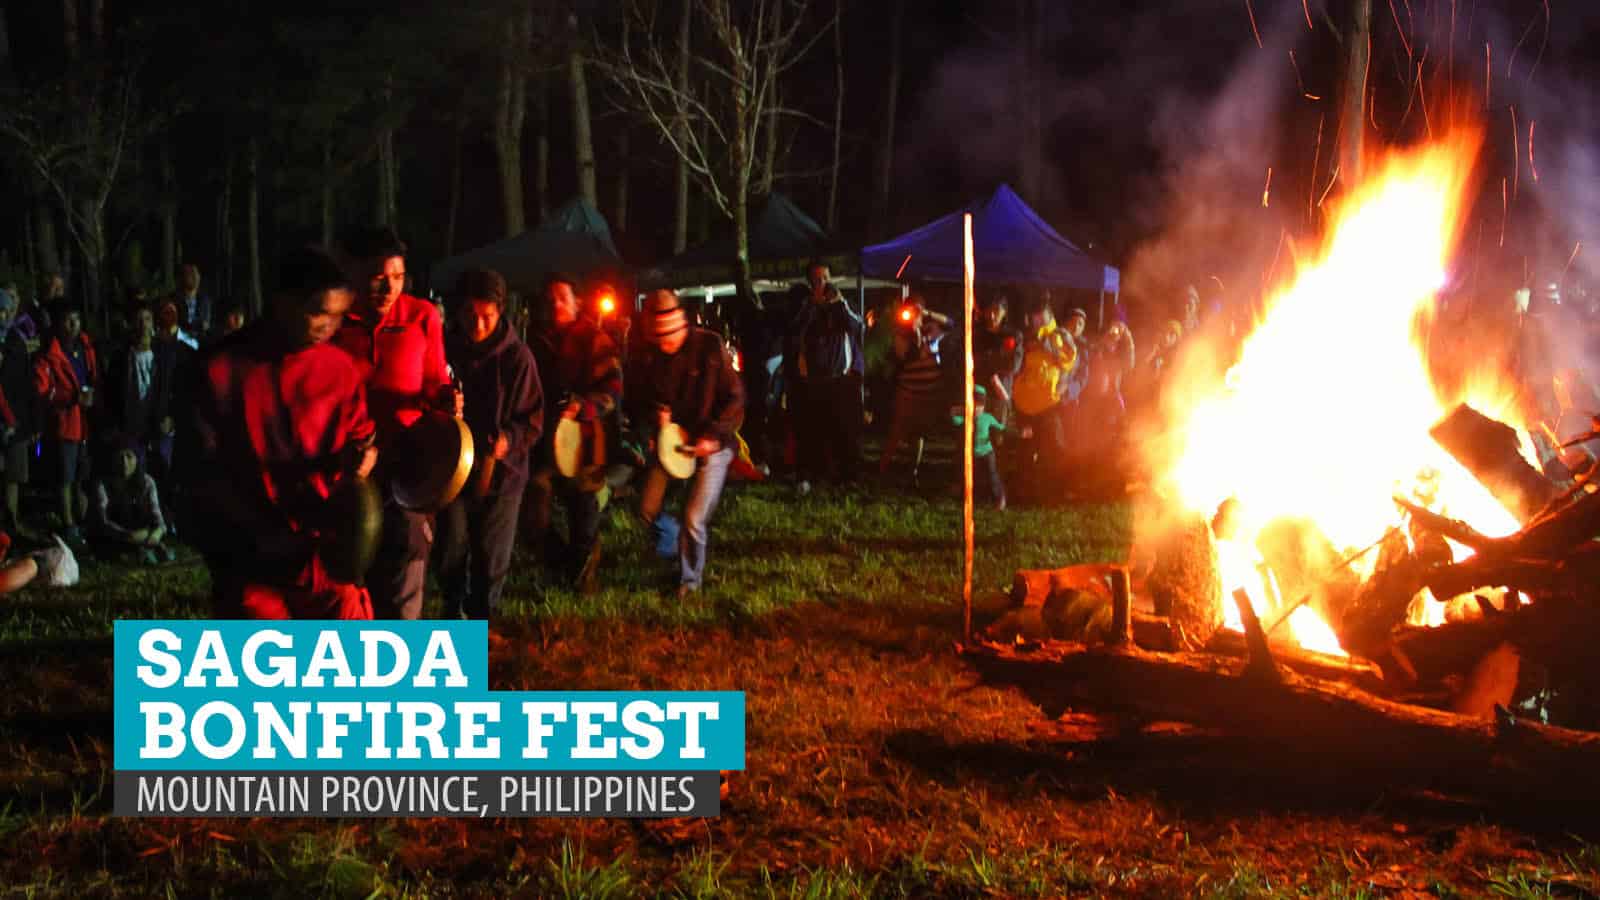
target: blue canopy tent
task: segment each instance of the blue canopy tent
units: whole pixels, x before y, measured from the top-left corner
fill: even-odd
[[[1100,320],[1103,326],[1105,296],[1120,294],[1119,269],[1098,261],[1058,233],[1036,213],[1007,185],[1002,184],[986,202],[972,211],[975,266],[978,279],[988,282],[1058,286],[1099,292],[1101,300]],[[965,209],[950,214],[889,241],[862,249],[862,272],[871,277],[960,282],[964,277],[962,218]]]
[[[430,272],[430,283],[436,290],[449,291],[462,271],[470,267],[483,267],[496,270],[505,277],[509,287],[529,297],[537,296],[543,288],[544,279],[553,272],[565,272],[578,277],[603,276],[616,277],[621,275],[625,267],[615,246],[605,219],[593,205],[579,197],[549,214],[534,228],[515,236],[436,262]]]

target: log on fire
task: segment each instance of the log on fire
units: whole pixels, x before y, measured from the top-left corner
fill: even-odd
[[[1527,463],[1520,453],[1520,438],[1513,428],[1483,415],[1469,406],[1462,404],[1430,429],[1430,434],[1438,444],[1466,468],[1522,523],[1527,523],[1559,492],[1558,488],[1540,472]]]
[[[1032,651],[981,643],[963,648],[965,659],[990,683],[1017,686],[1052,717],[1076,707],[1214,727],[1276,748],[1297,765],[1334,765],[1345,771],[1374,773],[1415,789],[1438,789],[1505,803],[1561,802],[1582,810],[1600,802],[1600,780],[1582,776],[1600,766],[1600,735],[1545,726],[1503,715],[1488,721],[1385,700],[1336,681],[1285,672],[1281,681],[1242,677],[1246,662],[1202,653],[1166,654],[1131,648],[1089,648],[1081,644],[1050,644]]]

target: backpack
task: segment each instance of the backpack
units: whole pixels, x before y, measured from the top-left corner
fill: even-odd
[[[1013,403],[1018,412],[1025,415],[1037,415],[1045,412],[1059,401],[1065,375],[1072,371],[1077,361],[1076,347],[1054,324],[1039,331],[1036,338],[1025,341],[1023,365],[1014,382]]]

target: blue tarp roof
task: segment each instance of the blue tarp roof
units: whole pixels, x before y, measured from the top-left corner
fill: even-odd
[[[559,271],[583,278],[600,272],[613,273],[624,268],[605,219],[593,205],[579,196],[551,213],[533,229],[435,263],[430,273],[430,283],[436,290],[447,291],[452,289],[459,274],[469,267],[491,268],[501,273],[512,289],[535,293],[541,290],[547,274]]]
[[[1002,184],[982,206],[974,209],[973,236],[976,275],[980,282],[1038,284],[1110,292],[1119,290],[1119,271],[1097,260],[1063,237],[1039,216],[1007,185]],[[862,249],[863,274],[877,278],[895,278],[904,262],[905,269],[900,278],[957,281],[963,278],[962,214],[968,210],[960,210],[889,241]]]

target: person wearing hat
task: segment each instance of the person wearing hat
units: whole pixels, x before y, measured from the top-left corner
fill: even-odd
[[[1004,485],[999,471],[994,444],[994,432],[1005,432],[1005,426],[986,409],[987,391],[981,384],[973,387],[974,405],[973,448],[975,478],[983,480],[983,492],[999,511],[1006,509],[1007,503]],[[951,411],[953,423],[958,426],[964,425],[964,409],[958,407]]]
[[[216,612],[223,618],[282,619],[286,618],[371,619],[373,611],[368,589],[330,575],[318,530],[350,530],[354,522],[327,522],[328,501],[336,486],[352,476],[365,477],[376,462],[375,425],[367,412],[362,374],[349,354],[329,343],[355,298],[346,274],[326,251],[308,247],[290,251],[281,262],[266,316],[208,348],[200,359],[190,402],[179,407],[192,416],[192,427],[179,429],[189,467],[194,541],[210,570]]]
[[[691,327],[675,291],[657,290],[648,297],[641,321],[637,350],[630,354],[624,377],[630,388],[626,398],[629,420],[655,444],[668,422],[682,428],[686,439],[684,451],[695,456],[696,462],[677,543],[679,567],[678,588],[680,595],[698,590],[703,583],[710,523],[738,445],[735,433],[743,421],[744,387],[721,338],[709,330]],[[641,494],[640,514],[656,543],[663,529],[671,528],[671,519],[661,511],[670,477],[659,461],[649,468]]]
[[[432,304],[405,292],[407,247],[391,227],[359,229],[345,240],[347,274],[355,293],[355,301],[332,342],[350,356],[362,374],[380,448],[391,444],[402,431],[431,411],[461,415],[461,397],[455,392],[446,367],[442,319]],[[375,610],[381,618],[418,619],[423,605],[427,563],[432,543],[432,523],[429,514],[403,508],[390,497],[385,503],[383,544],[369,577]]]
[[[447,342],[447,360],[461,383],[464,396],[464,418],[471,431],[478,456],[467,488],[439,514],[440,536],[439,576],[444,590],[446,617],[487,619],[497,603],[510,566],[521,503],[528,482],[529,454],[544,426],[544,399],[534,357],[505,318],[506,280],[496,271],[474,268],[461,273],[456,286],[457,325]]]
[[[545,395],[543,434],[533,452],[534,469],[523,508],[523,538],[540,546],[548,564],[583,593],[595,591],[600,555],[601,490],[604,486],[607,429],[613,426],[623,395],[622,359],[614,341],[582,312],[576,277],[558,273],[547,278],[546,295],[550,313],[548,324],[529,339]],[[566,478],[555,468],[553,437],[563,419],[577,422],[584,432],[583,464],[576,478]],[[552,527],[552,507],[558,498],[566,509],[569,539],[562,541]]]
[[[900,447],[908,442],[916,442],[912,476],[914,482],[923,457],[925,438],[934,428],[949,400],[948,393],[941,396],[943,387],[948,383],[945,369],[934,338],[951,321],[940,313],[927,310],[923,299],[912,295],[898,311],[892,349],[894,390],[890,425],[882,450],[879,468],[880,475],[887,474]]]

